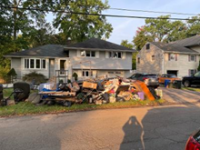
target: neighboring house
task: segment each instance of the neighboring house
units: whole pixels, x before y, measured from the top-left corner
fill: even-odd
[[[117,75],[120,76],[126,76],[127,72],[128,74],[132,68],[132,53],[136,51],[113,43],[111,43],[103,40],[92,38],[92,39],[79,43],[68,46],[51,44],[38,47],[27,50],[9,54],[4,57],[11,58],[11,68],[15,68],[18,78],[22,78],[24,75],[33,71],[44,74],[48,78],[54,76],[58,76],[62,78],[68,77],[67,78],[71,79],[73,73],[76,72],[79,79],[86,78],[90,77],[90,76],[94,77],[98,77],[102,76],[107,77],[112,77]]]
[[[145,73],[166,74],[174,74],[180,77],[191,75],[195,73],[196,72],[199,65],[200,47],[200,35],[178,41],[172,42],[168,44],[156,42],[151,42],[146,44],[137,55],[137,71],[140,72]]]

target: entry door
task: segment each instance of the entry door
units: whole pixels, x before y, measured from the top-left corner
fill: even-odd
[[[49,78],[50,78],[54,76],[55,76],[55,59],[49,59]]]

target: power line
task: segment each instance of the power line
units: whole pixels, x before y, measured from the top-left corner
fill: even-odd
[[[143,10],[136,10],[132,9],[120,8],[107,8],[108,11],[108,9],[115,10],[124,11],[139,12],[155,13],[164,14],[168,14],[183,15],[188,15],[186,16],[191,15],[199,15],[197,14],[184,13],[174,12],[167,12],[157,11]]]
[[[182,18],[166,18],[162,17],[162,18],[157,17],[141,16],[133,16],[121,15],[105,14],[98,14],[92,13],[94,14],[88,13],[76,12],[70,11],[68,12],[64,10],[51,10],[47,9],[35,8],[25,7],[21,7],[5,6],[1,6],[2,8],[11,9],[15,9],[30,10],[43,11],[43,12],[47,11],[45,12],[62,13],[73,14],[77,15],[81,15],[96,16],[110,17],[121,18],[129,18],[144,19],[160,19],[167,20],[165,19],[176,20],[187,20],[185,21],[192,20],[196,20],[200,21],[200,19],[196,19]]]

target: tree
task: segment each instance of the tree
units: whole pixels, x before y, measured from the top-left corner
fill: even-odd
[[[131,49],[133,49],[134,45],[133,44],[128,42],[128,40],[122,40],[121,45]],[[132,58],[132,69],[135,70],[136,68],[136,60],[137,52],[135,53],[133,53]]]
[[[121,45],[128,48],[133,49],[133,44],[132,43],[128,43],[128,40],[122,40]]]
[[[144,25],[143,27],[139,27],[137,31],[136,30],[136,35],[133,40],[133,42],[135,46],[136,50],[141,50],[144,45],[148,42],[150,42],[154,41],[153,37],[151,35],[147,34],[149,32],[146,31]]]
[[[113,28],[112,28],[111,24],[107,23],[105,16],[100,15],[103,10],[109,7],[107,2],[106,0],[104,4],[101,0],[73,0],[75,1],[70,0],[68,1],[64,0],[60,0],[60,2],[55,4],[56,11],[57,10],[64,10],[69,13],[57,12],[55,13],[56,17],[53,24],[55,28],[57,28],[62,32],[66,34],[67,38],[68,39],[79,42],[93,37],[100,38],[104,36],[109,39],[110,33],[111,33]],[[88,14],[96,14],[94,15],[86,15]]]
[[[35,47],[40,46],[47,44],[53,43],[55,42],[51,41],[51,36],[53,35],[54,31],[51,26],[51,24],[46,22],[44,14],[40,14],[42,15],[38,16],[38,20],[37,18],[35,25],[36,23],[35,27],[32,27],[30,32],[29,35],[30,39],[29,39],[31,46],[31,47]]]
[[[173,22],[169,20],[170,16],[161,16],[157,18],[159,19],[146,19],[145,21],[145,25],[139,28],[138,29],[135,37],[134,37],[133,41],[136,47],[136,49],[140,50],[147,42],[165,42],[167,43],[173,41],[182,39],[186,37],[187,29],[187,25],[180,21],[175,21]]]
[[[196,16],[193,16],[192,19],[187,21],[188,30],[187,33],[187,37],[189,37],[200,34],[200,15]]]

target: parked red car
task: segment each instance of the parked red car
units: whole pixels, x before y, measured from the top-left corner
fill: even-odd
[[[200,150],[200,130],[197,132],[196,132],[190,136],[186,144],[185,150]]]

